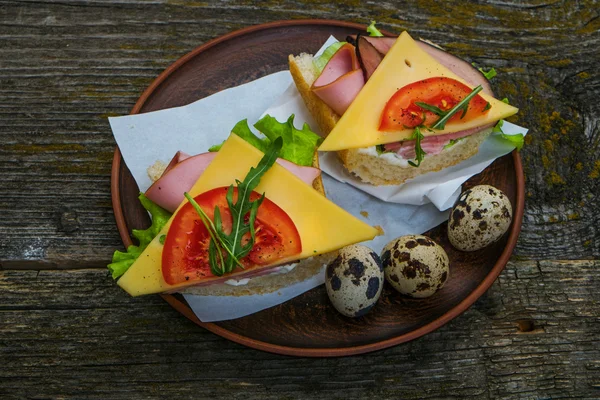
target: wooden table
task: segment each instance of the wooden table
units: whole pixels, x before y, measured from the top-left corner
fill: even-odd
[[[0,398],[194,398],[215,397],[252,399],[307,398],[600,398],[600,120],[600,5],[595,1],[444,1],[399,1],[361,2],[345,0],[266,2],[261,8],[251,1],[189,2],[178,0],[129,1],[113,0],[16,1],[4,0],[0,4],[0,190]],[[532,128],[522,153],[527,182],[526,211],[519,243],[509,265],[486,295],[460,317],[433,333],[404,345],[366,355],[334,359],[308,359],[280,356],[246,348],[214,335],[188,321],[157,296],[131,299],[115,285],[104,268],[114,250],[122,246],[114,221],[110,195],[110,168],[115,145],[106,117],[127,114],[142,91],[174,60],[210,39],[242,27],[269,21],[300,18],[341,19],[364,23],[376,18],[382,27],[392,31],[406,30],[441,44],[454,53],[499,71],[493,82],[498,97],[508,96],[521,110],[516,122]]]

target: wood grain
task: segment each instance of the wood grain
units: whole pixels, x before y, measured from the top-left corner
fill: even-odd
[[[382,398],[599,398],[598,288],[600,145],[599,7],[597,1],[496,0],[460,1],[268,1],[261,4],[241,0],[207,2],[110,0],[4,1],[0,5],[0,246],[0,398],[157,398],[161,397],[292,398],[356,398],[374,396]],[[143,90],[171,63],[205,41],[239,28],[276,20],[303,18],[340,19],[362,23],[375,18],[388,31],[409,30],[412,34],[438,42],[457,55],[499,71],[492,84],[499,97],[506,96],[522,110],[516,122],[531,127],[531,137],[522,152],[528,188],[524,225],[512,262],[486,296],[462,316],[440,330],[411,343],[369,355],[331,360],[289,358],[247,349],[197,328],[158,298],[129,299],[116,289],[102,268],[121,244],[111,209],[109,177],[114,144],[106,116],[127,114]],[[532,333],[517,333],[520,326]]]
[[[600,297],[596,288],[600,282],[600,263],[596,261],[511,262],[490,291],[462,316],[433,333],[403,345],[367,355],[332,359],[291,358],[248,349],[207,332],[183,318],[158,297],[130,298],[115,286],[106,272],[96,269],[40,271],[0,271],[0,291],[4,294],[0,309],[0,359],[0,395],[4,398],[167,398],[242,397],[250,399],[311,398],[467,398],[597,398],[600,390],[600,323]]]

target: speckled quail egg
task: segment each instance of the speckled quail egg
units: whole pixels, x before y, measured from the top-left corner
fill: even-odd
[[[398,238],[390,242],[384,247],[381,258],[384,269],[386,279],[394,289],[403,294],[417,298],[429,297],[443,287],[449,276],[449,259],[443,248],[428,237],[421,235],[406,235]]]
[[[347,317],[360,317],[369,312],[378,300],[382,291],[384,276],[380,258],[374,251],[364,245],[350,245],[341,249],[337,258],[328,265],[326,269],[325,284],[328,296],[336,310]]]
[[[500,190],[490,185],[480,185],[464,191],[460,196],[458,201],[451,212],[448,223],[448,236],[452,245],[459,250],[466,251],[477,251],[500,239],[509,228],[512,218],[512,207],[508,197]]]

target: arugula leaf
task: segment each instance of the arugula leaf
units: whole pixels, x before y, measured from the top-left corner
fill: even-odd
[[[436,123],[431,126],[432,129],[436,129],[443,130],[445,127],[445,123],[456,113],[462,110],[462,114],[460,118],[462,119],[466,113],[468,109],[468,105],[471,99],[478,93],[482,90],[481,84],[472,90],[468,95],[452,108],[449,110],[445,111],[433,105],[427,103],[421,102],[415,102],[414,104],[441,117]],[[489,101],[484,111],[491,108]],[[423,120],[425,120],[425,116],[423,116]]]
[[[374,37],[381,37],[385,36],[376,28],[376,21],[371,21],[371,23],[366,29],[369,34],[369,36]]]
[[[139,243],[137,246],[131,245],[128,247],[126,252],[115,251],[113,255],[112,262],[106,266],[112,274],[113,279],[116,279],[125,273],[129,268],[141,254],[148,245],[162,229],[171,216],[169,212],[160,207],[150,200],[141,192],[138,198],[146,210],[150,212],[152,219],[152,224],[148,229],[142,230],[138,230],[134,229],[132,233]]]
[[[444,116],[447,112],[433,105],[427,104],[429,103],[419,102],[415,102],[414,104],[439,116]]]
[[[273,116],[267,115],[257,122],[254,127],[263,133],[271,143],[280,136],[283,140],[283,145],[280,153],[280,157],[301,166],[311,166],[316,148],[321,143],[322,139],[320,136],[310,130],[309,124],[304,124],[302,130],[295,129],[293,122],[295,117],[292,113],[286,122],[282,123],[278,121]]]
[[[240,121],[233,127],[231,131],[243,139],[250,144],[263,152],[265,152],[270,142],[267,138],[260,138],[254,134],[251,130],[248,125],[247,119],[245,119]],[[209,147],[209,152],[215,152],[219,151],[221,147],[224,142],[220,144]]]
[[[411,161],[408,161],[409,165],[415,167],[419,167],[426,154],[421,147],[421,141],[424,137],[420,130],[420,126],[416,126],[411,137],[411,140],[415,140],[415,159],[417,162],[416,164]]]
[[[482,90],[482,86],[479,85],[473,89],[469,95],[468,95],[448,111],[443,112],[443,116],[434,124],[430,127],[433,129],[443,130],[445,127],[445,125],[452,116],[456,113],[462,110],[463,112],[461,118],[463,118],[467,111],[470,100],[478,94]]]
[[[516,147],[519,152],[524,144],[524,135],[522,134],[508,135],[503,132],[502,128],[504,121],[500,120],[494,127],[491,132],[496,134],[495,136],[500,138],[508,142],[512,145]]]
[[[501,101],[505,103],[505,104],[509,104],[509,99],[505,97],[505,99],[504,97]]]
[[[313,58],[313,65],[318,72],[321,73],[326,65],[333,56],[346,42],[335,42],[328,46],[321,55]]]
[[[254,228],[257,212],[265,197],[264,193],[260,198],[254,201],[250,201],[250,195],[257,186],[265,172],[274,164],[282,147],[284,139],[280,136],[275,138],[256,167],[252,167],[242,182],[236,179],[237,189],[237,198],[235,204],[233,201],[234,187],[233,183],[228,189],[226,199],[232,218],[231,232],[227,235],[223,230],[219,207],[215,206],[214,219],[214,224],[192,198],[186,192],[186,197],[198,213],[209,232],[211,239],[209,246],[209,261],[212,273],[218,277],[231,272],[238,266],[243,267],[239,260],[249,254],[255,242],[255,232]],[[250,239],[244,244],[242,238],[250,232]]]

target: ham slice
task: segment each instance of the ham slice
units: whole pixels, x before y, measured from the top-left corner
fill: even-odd
[[[383,55],[385,55],[396,41],[396,37],[375,37],[359,35],[351,35],[349,37],[353,43],[357,43],[357,37],[361,37],[370,43],[377,51]]]
[[[167,211],[174,212],[177,208],[184,198],[184,192],[189,191],[194,184],[212,161],[217,153],[213,152],[204,153],[194,156],[190,156],[182,152],[178,152],[169,164],[167,168],[160,178],[152,184],[145,194],[149,199]],[[297,165],[284,159],[278,158],[276,162],[297,176],[307,184],[312,185],[313,181],[320,175],[321,171],[316,168]],[[177,163],[176,160],[182,160]]]
[[[197,180],[217,154],[209,152],[189,157],[178,163],[171,165],[175,159],[176,155],[169,165],[171,168],[166,170],[160,178],[152,184],[145,193],[146,197],[166,210],[170,212],[174,212],[184,198],[184,192],[189,191]]]
[[[191,157],[190,155],[181,151],[177,151],[175,155],[171,160],[164,171],[163,170],[163,175],[173,168],[174,166],[183,161],[186,159]]]
[[[367,37],[359,35],[356,41],[356,49],[357,57],[363,70],[365,78],[365,81],[367,81],[381,62],[383,60],[384,54],[371,44]]]
[[[464,60],[434,46],[425,42],[418,40],[417,45],[442,65],[450,70],[465,81],[471,86],[481,85],[485,93],[493,96],[493,94],[490,83],[480,71],[475,68],[469,63]],[[396,37],[379,37],[359,36],[358,40],[355,36],[350,36],[358,43],[361,38],[367,41],[384,56],[396,41]]]
[[[313,92],[339,115],[343,114],[363,87],[365,82],[364,76],[356,55],[354,46],[347,43],[340,48],[329,61],[324,68],[322,72],[313,84],[311,88]]]
[[[495,124],[489,124],[483,126],[466,130],[443,135],[429,136],[421,140],[421,147],[427,155],[435,155],[441,153],[446,145],[450,143],[450,141],[466,137],[480,132],[491,127]],[[384,146],[386,151],[393,151],[404,159],[414,159],[416,155],[415,150],[415,140],[405,141],[386,144]]]

